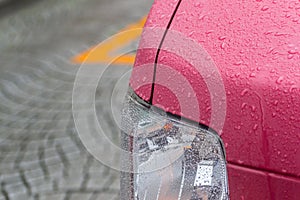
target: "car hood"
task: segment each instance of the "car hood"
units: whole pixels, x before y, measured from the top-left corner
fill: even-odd
[[[221,136],[224,142],[227,154],[227,160],[231,163],[269,171],[300,178],[300,84],[300,31],[299,2],[294,1],[290,4],[255,1],[239,3],[189,0],[183,1],[177,9],[175,4],[158,14],[155,7],[161,6],[162,2],[155,4],[153,10],[150,14],[141,41],[132,75],[130,84],[133,89],[141,98],[170,113],[190,119],[215,129]],[[158,27],[168,31],[154,31]],[[176,10],[176,14],[172,16],[171,11]]]

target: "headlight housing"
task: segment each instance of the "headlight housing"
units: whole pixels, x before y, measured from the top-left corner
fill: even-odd
[[[122,147],[127,153],[123,155],[122,166],[124,170],[121,179],[121,199],[126,200],[130,199],[139,200],[145,199],[150,200],[155,200],[159,199],[168,200],[178,200],[182,199],[195,200],[204,200],[208,199],[219,200],[228,199],[228,188],[226,164],[224,149],[220,137],[213,131],[174,117],[146,104],[132,92],[129,92],[126,98],[122,115]]]

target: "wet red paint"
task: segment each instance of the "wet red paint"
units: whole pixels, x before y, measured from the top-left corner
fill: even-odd
[[[231,191],[231,199],[247,200],[248,199],[269,199],[273,200],[277,199],[292,200],[297,200],[299,197],[299,191],[300,183],[298,179],[287,177],[266,172],[242,167],[230,164],[228,165],[229,185]]]
[[[157,84],[154,91],[153,104],[175,114],[186,117],[210,126],[218,131],[226,146],[227,159],[230,163],[274,173],[257,177],[250,171],[244,170],[244,175],[250,178],[242,183],[239,178],[234,178],[237,169],[233,168],[229,170],[230,189],[233,199],[251,199],[253,194],[261,195],[259,199],[290,199],[287,193],[298,194],[300,178],[300,39],[300,1],[227,1],[183,0],[171,26],[171,30],[177,31],[194,40],[209,54],[220,74],[225,87],[226,97],[226,116],[223,129],[219,130],[213,123],[211,105],[213,100],[203,76],[192,72],[196,69],[181,56],[165,51],[161,51],[158,58],[159,64],[168,66],[183,76],[189,83],[195,92],[198,104],[191,103],[189,94],[185,92],[185,84],[174,84],[169,87],[177,87],[176,92],[172,89]],[[151,91],[151,85],[137,87],[143,83],[137,81],[142,74],[147,79],[152,80],[153,72],[153,65],[156,54],[156,48],[144,49],[142,41],[137,55],[137,59],[131,81],[131,85],[138,95],[145,100],[149,100]],[[169,17],[161,18],[161,14],[168,16],[175,6],[175,1],[165,1],[157,0],[151,12],[146,27],[166,27]],[[157,66],[157,83],[166,83],[176,80],[177,76],[166,72],[166,68]],[[136,69],[145,64],[149,65],[147,73],[138,73]],[[192,114],[195,106],[199,109],[200,116]],[[176,98],[178,94],[187,96],[184,100]],[[157,48],[162,35],[155,39]],[[187,107],[183,111],[181,100]],[[256,184],[257,187],[246,187],[250,184]],[[239,189],[238,185],[244,185],[246,188]],[[261,194],[262,187],[267,194]],[[187,49],[192,53],[195,49]],[[199,56],[199,60],[207,59]],[[172,40],[167,35],[166,40]],[[294,177],[290,179],[283,176]],[[249,190],[247,194],[242,193]]]

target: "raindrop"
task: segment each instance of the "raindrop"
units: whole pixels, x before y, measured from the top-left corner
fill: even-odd
[[[263,34],[267,35],[272,34],[274,32],[272,31],[268,31]]]
[[[215,31],[211,30],[209,30],[205,32],[207,35],[213,33]]]
[[[221,36],[217,39],[221,40],[225,40],[226,38],[226,36]]]
[[[294,85],[290,87],[289,92],[292,92],[296,89],[298,88]]]
[[[158,97],[156,100],[157,103],[160,103],[161,101],[160,97],[159,99]]]
[[[243,109],[247,106],[246,102],[245,104],[244,102],[241,107]]]
[[[200,2],[196,2],[194,5],[194,6],[199,8],[200,6],[201,8],[201,3]]]
[[[253,126],[253,130],[257,130],[258,128],[258,124],[256,124]]]
[[[208,113],[211,109],[210,105],[209,107],[206,108],[206,113]]]
[[[162,61],[166,60],[167,58],[167,56],[161,56],[160,59]]]
[[[297,54],[297,51],[293,50],[289,50],[288,53],[291,54]]]
[[[270,8],[268,6],[264,6],[260,9],[263,11],[266,11]]]
[[[221,49],[225,49],[225,45],[226,45],[224,42],[220,45]]]
[[[205,60],[209,61],[210,59],[211,61],[211,57],[210,56],[206,56]]]
[[[283,82],[284,78],[283,76],[280,76],[276,81],[277,84],[281,84]]]
[[[295,18],[291,21],[296,22],[300,21],[299,20],[298,18]]]
[[[207,15],[201,15],[199,18],[199,20],[203,20],[206,16]]]
[[[233,64],[237,66],[238,66],[242,64],[244,62],[240,61],[238,61]]]
[[[290,13],[286,13],[285,17],[288,18],[292,17],[291,16],[291,14]]]
[[[288,59],[292,59],[294,57],[293,54],[289,54],[288,57]]]
[[[163,14],[164,15],[160,15],[159,19],[161,19],[165,18],[165,15]]]
[[[249,90],[248,89],[244,89],[241,93],[241,96],[243,96],[247,94]]]
[[[293,9],[294,7],[294,3],[292,1],[289,6],[289,9]]]
[[[237,161],[239,164],[243,164],[245,162],[241,160],[237,160]]]
[[[229,23],[229,24],[233,24],[234,22],[234,20],[230,20]]]
[[[193,34],[194,36],[195,31],[193,31],[189,33],[188,35],[190,38]]]
[[[255,77],[257,75],[255,73],[251,73],[250,76],[251,77]]]
[[[276,31],[275,36],[282,36],[287,35],[285,33],[277,32]]]
[[[240,73],[236,73],[235,76],[237,78],[241,77],[240,76]]]
[[[273,47],[271,47],[268,52],[268,53],[272,53],[273,52],[275,48]]]

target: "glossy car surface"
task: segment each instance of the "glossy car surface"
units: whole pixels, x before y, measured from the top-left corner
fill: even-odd
[[[259,0],[243,1],[171,0],[156,0],[150,12],[140,44],[130,84],[137,95],[146,101],[170,113],[196,121],[218,131],[225,145],[228,164],[230,199],[299,199],[300,191],[300,39],[300,2],[295,0],[287,1],[279,0],[267,1]],[[192,95],[180,80],[178,74],[188,82],[192,91]],[[173,40],[176,33],[185,38],[187,42]],[[213,85],[216,82],[223,87],[224,93]],[[155,34],[150,32],[155,28],[159,28],[166,31],[159,31]],[[211,66],[217,70],[200,71]],[[193,115],[194,109],[199,110],[199,115]],[[200,50],[194,48],[194,42],[199,46]],[[149,84],[153,80],[155,85]],[[183,45],[190,42],[192,45]],[[193,55],[194,51],[200,53]]]

